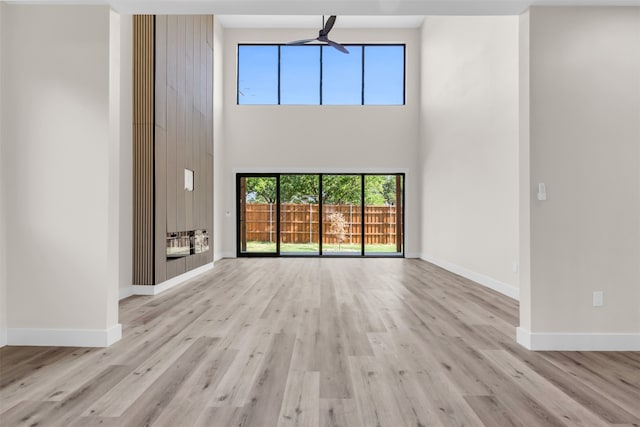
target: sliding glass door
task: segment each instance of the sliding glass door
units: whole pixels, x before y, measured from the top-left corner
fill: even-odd
[[[364,255],[383,255],[387,254],[394,255],[403,253],[402,224],[402,202],[403,186],[402,177],[398,175],[365,175],[364,196],[365,201],[364,212]]]
[[[237,179],[237,232],[238,256],[402,256],[404,252],[404,227],[403,214],[404,174],[319,174],[238,174]]]
[[[319,187],[319,175],[294,174],[280,175],[280,255],[319,255],[320,216],[319,211],[320,192]]]
[[[322,175],[323,207],[323,237],[322,242],[323,254],[336,256],[349,255],[362,255],[361,238],[362,179],[362,175]]]
[[[277,175],[238,176],[237,184],[238,194],[238,255],[275,255],[279,254],[278,241],[278,195],[279,179]]]

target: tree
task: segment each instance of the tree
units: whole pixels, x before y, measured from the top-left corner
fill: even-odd
[[[246,196],[247,202],[262,203],[275,203],[277,198],[276,183],[276,179],[268,177],[246,177]]]
[[[323,203],[339,205],[361,205],[361,175],[323,175],[322,188],[322,198],[319,194],[319,176],[314,174],[305,174],[280,175],[280,199],[282,203],[307,203],[318,204],[321,197]],[[364,184],[365,188],[365,204],[372,206],[391,205],[396,203],[396,175],[366,175]],[[246,186],[247,202],[264,203],[273,203],[277,202],[276,179],[269,177],[246,177]]]
[[[397,200],[396,197],[396,182],[397,176],[386,176],[383,185],[383,195],[385,202],[389,205],[396,204]]]
[[[324,175],[322,185],[322,199],[324,204],[334,204],[338,205],[351,204],[359,205],[361,197],[360,176],[358,175]]]
[[[378,206],[385,205],[384,190],[383,186],[384,184],[385,176],[374,175],[370,175],[365,177],[365,201],[366,205],[371,206]]]
[[[341,249],[341,244],[346,240],[347,226],[347,222],[342,213],[336,212],[329,215],[330,227],[330,231],[335,237],[338,243],[338,251],[342,250]]]
[[[282,203],[308,203],[317,204],[319,197],[319,180],[318,175],[281,175],[280,180],[280,198]]]

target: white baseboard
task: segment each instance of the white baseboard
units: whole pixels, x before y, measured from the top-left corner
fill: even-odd
[[[217,261],[226,258],[236,258],[236,254],[232,252],[223,252],[219,253],[214,253],[214,261]]]
[[[417,259],[421,258],[421,254],[417,253],[414,253],[410,252],[412,253],[405,253],[405,258],[412,259]]]
[[[157,295],[200,275],[212,269],[214,264],[213,263],[209,263],[194,269],[156,285],[131,285],[131,292],[127,296],[128,291],[121,289],[120,296],[121,300],[125,294],[125,298],[132,295]]]
[[[640,351],[640,333],[533,333],[518,326],[517,331],[517,342],[524,347],[530,350],[541,351]]]
[[[121,300],[133,295],[134,295],[134,290],[133,285],[128,285],[124,287],[120,287],[119,292],[119,300]]]
[[[121,323],[114,326],[105,330],[97,329],[45,329],[23,328],[11,328],[7,329],[7,345],[42,346],[88,347],[107,347],[121,339],[122,333]]]
[[[456,265],[445,261],[439,260],[424,254],[419,257],[426,261],[436,265],[444,269],[459,275],[500,293],[517,301],[519,301],[519,288],[497,280],[490,277]]]
[[[3,347],[7,345],[7,329],[5,328],[0,328],[0,347]]]

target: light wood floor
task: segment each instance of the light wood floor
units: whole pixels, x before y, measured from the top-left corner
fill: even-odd
[[[640,353],[528,352],[515,343],[518,303],[422,261],[395,259],[240,259],[217,262],[214,270],[191,283],[156,297],[131,297],[121,302],[120,317],[124,332],[123,339],[108,349],[8,347],[0,349],[0,426],[56,426],[294,426],[573,426],[640,425]]]

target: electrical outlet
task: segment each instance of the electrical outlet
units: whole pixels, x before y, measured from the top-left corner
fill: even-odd
[[[597,291],[593,292],[593,306],[595,307],[599,307],[604,305],[604,300],[603,291]]]

